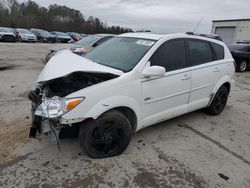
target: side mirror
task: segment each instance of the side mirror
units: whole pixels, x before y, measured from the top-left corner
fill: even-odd
[[[142,75],[145,77],[161,77],[165,75],[166,71],[164,67],[158,66],[150,66],[152,67],[148,67],[143,70]]]

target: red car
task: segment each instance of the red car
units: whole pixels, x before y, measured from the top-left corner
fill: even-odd
[[[74,41],[78,41],[82,39],[83,38],[80,34],[73,32],[69,32],[67,33],[69,37],[70,36]]]

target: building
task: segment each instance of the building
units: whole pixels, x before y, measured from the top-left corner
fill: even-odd
[[[212,33],[212,34],[216,34],[221,36],[223,40],[226,44],[230,44],[234,42],[246,40],[249,40],[250,42],[250,19],[235,19],[231,20],[213,20]]]

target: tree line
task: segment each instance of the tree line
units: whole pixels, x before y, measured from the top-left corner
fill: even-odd
[[[110,33],[117,34],[129,32],[133,31],[129,28],[125,28],[118,26],[109,26],[98,18],[91,17],[85,18],[79,10],[72,9],[66,6],[56,5],[58,4],[50,5],[48,8],[40,6],[36,2],[29,0],[26,2],[20,3],[16,0],[0,0],[0,26],[10,27],[15,28],[19,27],[24,28],[37,28],[44,29],[50,31],[58,31],[67,32],[71,31],[88,34],[101,33]]]

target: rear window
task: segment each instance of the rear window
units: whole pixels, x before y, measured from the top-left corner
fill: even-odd
[[[230,51],[237,51],[248,52],[249,47],[250,45],[242,44],[235,44],[228,46]]]
[[[211,45],[215,53],[216,59],[216,60],[220,60],[224,59],[224,47],[218,44],[212,43],[211,44]]]
[[[191,66],[194,66],[206,63],[213,61],[213,55],[212,50],[209,43],[205,41],[192,39],[188,41],[189,47],[190,60]]]

